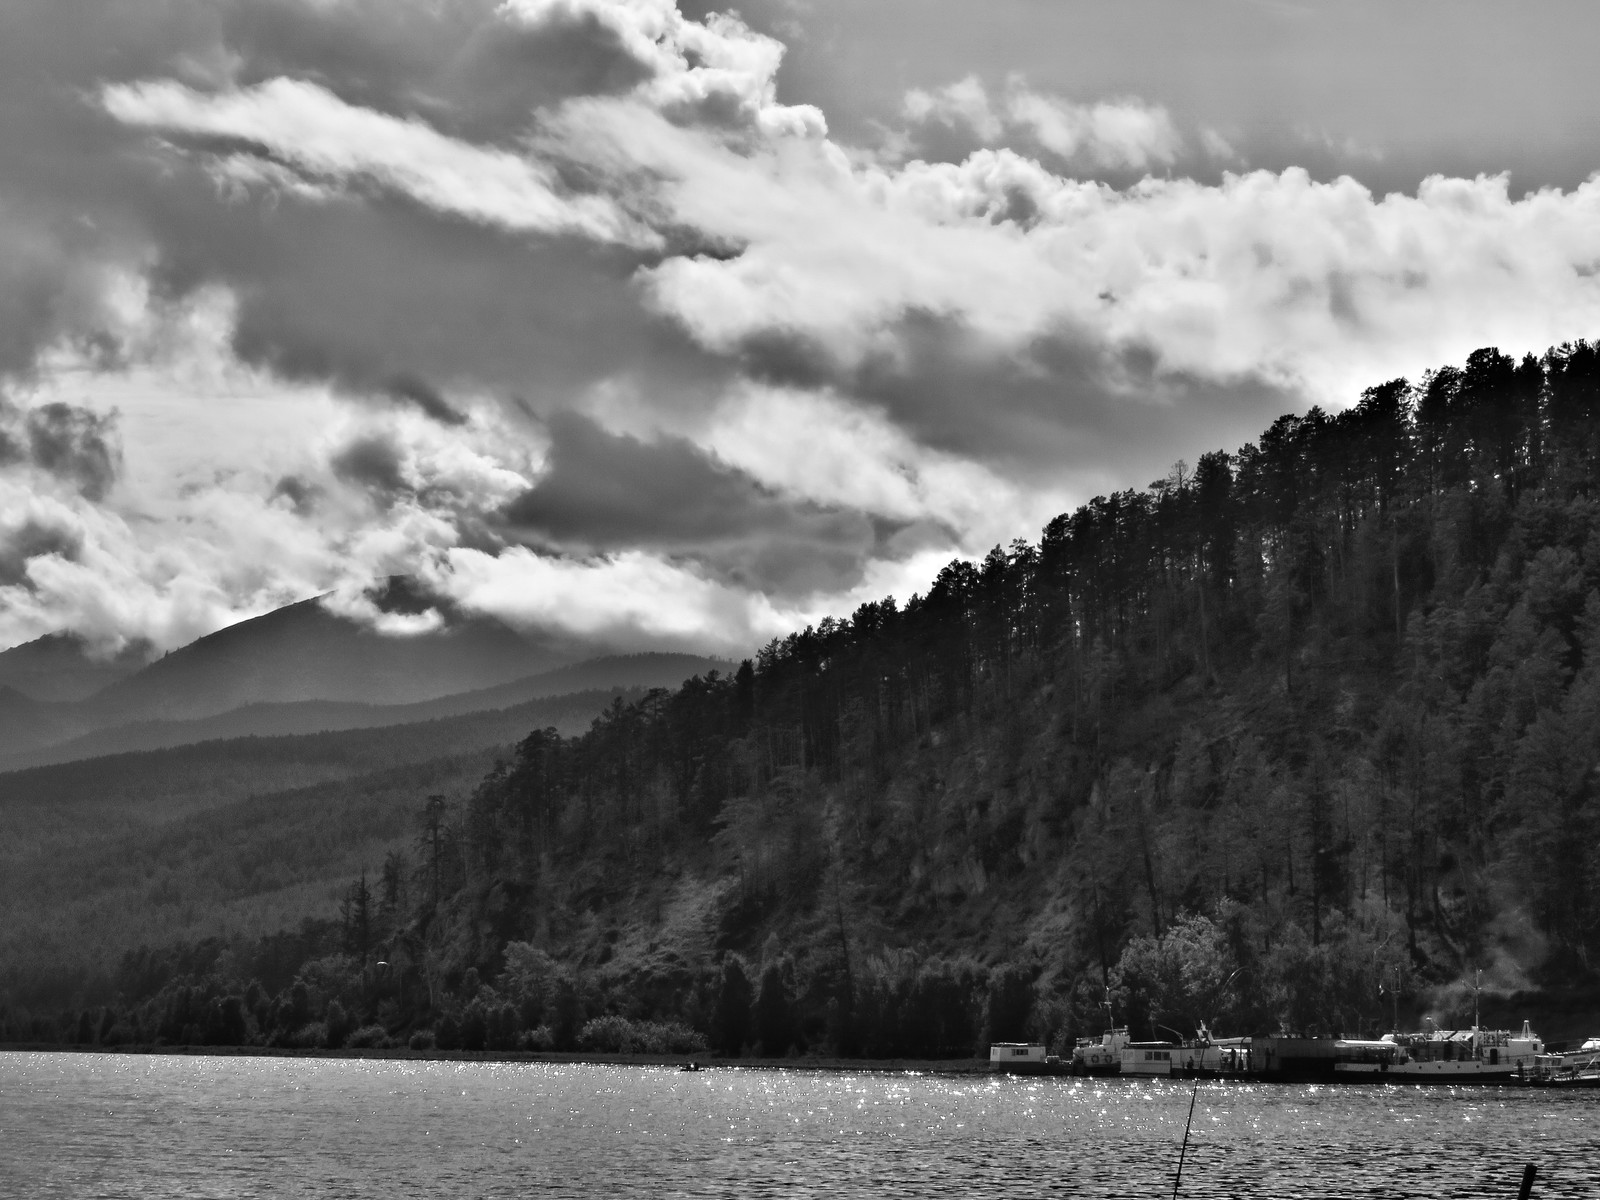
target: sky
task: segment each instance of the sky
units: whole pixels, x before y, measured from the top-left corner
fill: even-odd
[[[736,654],[863,601],[924,590],[943,563],[1036,536],[1054,514],[1252,439],[1279,414],[1354,404],[1363,388],[1455,361],[1488,344],[1517,355],[1600,332],[1600,80],[1588,61],[1600,20],[1590,0],[1518,5],[1471,0],[756,0],[732,11],[662,0],[12,0],[0,9],[0,648],[69,629],[107,653],[135,639],[164,651],[230,623],[321,592],[342,612],[393,626],[365,597],[374,580],[413,575],[440,604],[615,649],[673,648]]]

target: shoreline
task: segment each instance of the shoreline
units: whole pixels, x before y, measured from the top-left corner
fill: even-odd
[[[738,1058],[679,1055],[517,1051],[414,1051],[404,1047],[339,1049],[141,1045],[111,1046],[0,1042],[0,1053],[30,1053],[239,1058],[279,1058],[460,1063],[582,1065],[656,1068],[679,1073],[691,1061],[699,1070],[810,1071],[843,1074],[885,1074],[1098,1081],[1115,1080],[1118,1076],[1080,1077],[1067,1072],[995,1071],[988,1060],[976,1058],[936,1060],[894,1059],[861,1060],[832,1057]],[[1325,1078],[1231,1076],[1201,1077],[1174,1075],[1170,1077],[1136,1076],[1133,1081],[1186,1083],[1226,1081],[1286,1085],[1311,1083],[1358,1089],[1377,1084],[1398,1084],[1431,1088],[1467,1086],[1472,1089],[1495,1087],[1559,1091],[1596,1089],[1555,1087],[1517,1078]]]
[[[692,1061],[702,1069],[811,1070],[846,1072],[965,1075],[995,1075],[986,1059],[921,1060],[913,1059],[870,1060],[827,1057],[731,1058],[720,1055],[650,1054],[618,1054],[529,1051],[420,1051],[403,1047],[327,1049],[256,1046],[129,1045],[125,1046],[76,1045],[0,1042],[0,1052],[73,1053],[140,1056],[167,1055],[196,1057],[275,1058],[305,1058],[339,1060],[373,1060],[645,1066],[679,1068]]]

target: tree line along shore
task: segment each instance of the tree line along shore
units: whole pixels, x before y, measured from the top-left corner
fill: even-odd
[[[1105,1024],[1105,1002],[1140,1034],[1297,1030],[1362,1035],[1432,1014],[1450,1023],[1472,1008],[1465,980],[1482,969],[1486,1007],[1520,1005],[1556,1041],[1596,1022],[1593,956],[1600,951],[1600,776],[1600,350],[1580,342],[1516,360],[1486,348],[1456,365],[1369,388],[1349,410],[1281,417],[1252,445],[1204,453],[1147,487],[1098,498],[978,562],[953,561],[922,595],[876,602],[771,643],[738,669],[613,705],[579,738],[534,729],[469,785],[411,797],[403,843],[346,886],[336,911],[281,932],[133,948],[99,974],[9,979],[0,1004],[0,1038],[17,1043],[240,1046],[956,1059],[998,1040],[1040,1040],[1059,1048]]]

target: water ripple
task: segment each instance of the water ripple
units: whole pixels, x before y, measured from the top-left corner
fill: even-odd
[[[0,1194],[48,1197],[315,1197],[765,1197],[1169,1197],[1192,1086],[1165,1082],[713,1069],[694,1074],[647,1067],[32,1053],[0,1053]],[[1540,1165],[1539,1198],[1593,1195],[1600,1154],[1592,1134],[1600,1093],[1384,1085],[1341,1088],[1210,1082],[1199,1085],[1180,1194],[1190,1197],[1425,1197],[1514,1195],[1525,1162]]]

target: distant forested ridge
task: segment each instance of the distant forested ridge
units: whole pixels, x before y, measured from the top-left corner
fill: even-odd
[[[1594,984],[1600,914],[1600,348],[1581,342],[1517,361],[1488,348],[1451,367],[1370,388],[1350,410],[1281,417],[1251,446],[1203,454],[1145,488],[1097,498],[1025,541],[946,567],[923,595],[877,602],[772,643],[737,670],[612,707],[580,738],[536,729],[460,803],[420,798],[414,847],[353,884],[340,919],[302,931],[298,961],[266,968],[262,943],[156,950],[124,966],[121,996],[103,1009],[44,1019],[102,1038],[239,1036],[277,1042],[676,1049],[928,1056],[969,1053],[987,1037],[1066,1037],[1099,1030],[1105,1001],[1142,1036],[1177,1030],[1369,1032],[1424,1015],[1470,1024],[1472,1000],[1459,981],[1483,970],[1485,1019],[1511,1019],[1510,998],[1551,1024]]]

